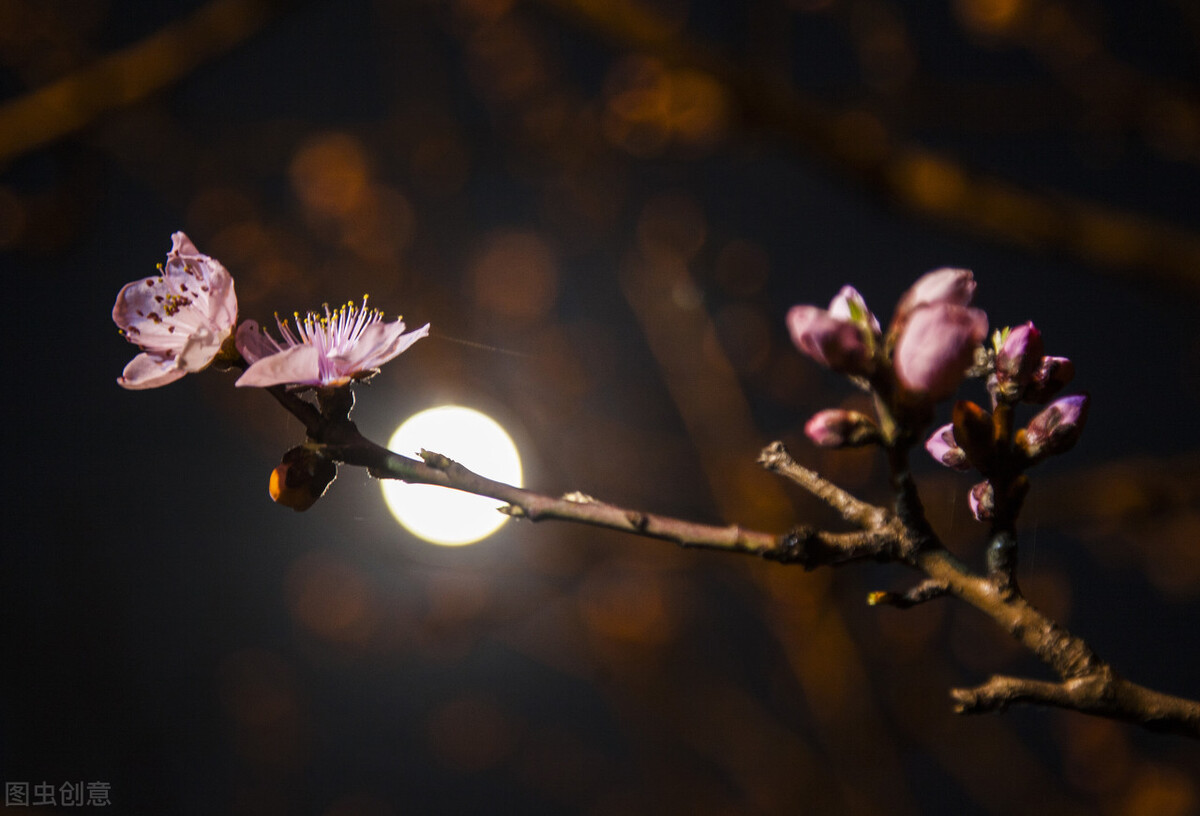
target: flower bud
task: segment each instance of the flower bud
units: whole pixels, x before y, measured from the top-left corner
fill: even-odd
[[[1081,394],[1058,399],[1038,413],[1017,436],[1018,444],[1030,460],[1037,461],[1052,455],[1064,453],[1072,448],[1079,438],[1086,422],[1088,407],[1088,394]]]
[[[1014,397],[1019,395],[1032,381],[1043,359],[1044,346],[1041,335],[1031,321],[1020,326],[1006,331],[996,355],[995,372],[1000,386],[1015,392]]]
[[[954,405],[952,416],[953,435],[956,442],[963,450],[969,462],[984,475],[990,474],[996,457],[996,449],[995,434],[992,415],[974,402],[961,400]]]
[[[1038,404],[1044,404],[1074,378],[1074,365],[1068,358],[1045,356],[1042,360],[1022,398],[1027,402]]]
[[[858,326],[863,334],[870,340],[879,338],[881,334],[881,328],[877,318],[868,308],[863,297],[853,286],[845,285],[830,303],[829,314],[838,319],[848,321]]]
[[[818,362],[835,371],[860,375],[869,375],[873,368],[873,349],[870,334],[858,323],[850,319],[837,316],[828,311],[809,305],[800,305],[792,308],[787,315],[787,323],[793,341],[800,350]],[[850,307],[848,300],[843,308],[849,313]]]
[[[337,464],[305,446],[298,446],[285,453],[280,463],[272,472],[269,483],[269,491],[273,501],[298,511],[308,510],[322,495],[337,474]]]
[[[944,268],[925,274],[914,283],[901,298],[896,308],[893,319],[893,326],[905,320],[919,306],[943,303],[966,306],[971,302],[976,287],[971,270]]]
[[[859,412],[840,409],[829,409],[818,412],[806,423],[805,433],[816,445],[829,448],[858,447],[879,441],[879,429],[871,418]]]
[[[935,460],[944,465],[953,469],[963,471],[968,470],[970,466],[965,452],[955,441],[952,422],[935,430],[925,444],[925,448]]]
[[[954,393],[974,360],[976,349],[987,334],[987,315],[980,310],[949,303],[939,303],[920,307],[911,313],[895,347],[894,358],[895,371],[901,385],[909,392],[923,395],[930,402],[940,401]]]
[[[993,518],[995,509],[995,500],[994,489],[991,483],[986,480],[973,486],[968,495],[968,502],[970,510],[975,518],[980,521],[984,521]]]

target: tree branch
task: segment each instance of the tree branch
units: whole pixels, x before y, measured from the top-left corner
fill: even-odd
[[[1110,669],[1058,683],[1006,676],[994,676],[976,688],[951,690],[957,713],[972,714],[1004,710],[1013,703],[1051,706],[1138,724],[1150,730],[1194,737],[1200,736],[1200,707],[1193,701],[1154,691],[1120,678]]]
[[[795,462],[780,441],[767,446],[758,459],[766,468],[792,479],[863,529],[843,534],[799,526],[780,536],[735,525],[708,525],[620,507],[578,492],[552,497],[483,477],[441,454],[422,450],[421,461],[397,454],[363,437],[348,416],[353,399],[318,393],[319,408],[296,393],[277,386],[267,391],[304,424],[310,439],[329,460],[366,468],[371,476],[456,489],[508,503],[498,510],[516,518],[575,522],[673,542],[683,547],[743,553],[811,569],[869,559],[902,563],[925,574],[926,579],[904,593],[876,592],[868,596],[868,603],[906,608],[945,595],[954,595],[983,612],[1062,677],[1060,683],[999,676],[974,689],[952,690],[958,713],[998,712],[1014,702],[1050,705],[1139,724],[1149,729],[1200,738],[1200,703],[1157,692],[1122,679],[1082,641],[1028,603],[1015,586],[975,573],[944,547],[928,526],[907,470],[892,476],[897,488],[897,512],[865,503]],[[903,455],[894,457],[893,465],[904,468]]]

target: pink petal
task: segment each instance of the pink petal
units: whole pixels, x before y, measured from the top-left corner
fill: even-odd
[[[203,257],[188,236],[182,230],[171,234],[173,246],[170,254],[192,258]]]
[[[348,354],[338,358],[331,358],[339,370],[348,376],[363,371],[380,367],[406,350],[418,340],[428,335],[430,324],[404,335],[405,324],[398,320],[391,323],[374,323],[366,327]]]
[[[250,365],[234,384],[240,387],[266,387],[284,384],[309,385],[322,385],[319,370],[319,353],[312,345],[298,345],[262,358]]]
[[[263,358],[277,353],[284,348],[259,328],[259,324],[253,320],[248,320],[239,325],[236,333],[235,342],[237,349],[247,363],[254,363]]]
[[[143,352],[134,357],[126,366],[121,377],[117,381],[119,385],[129,390],[142,390],[164,386],[187,375],[188,371],[177,366],[174,360]]]

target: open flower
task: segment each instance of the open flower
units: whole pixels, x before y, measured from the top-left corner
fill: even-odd
[[[237,302],[232,278],[220,262],[200,253],[183,231],[172,234],[173,245],[159,276],[143,278],[125,285],[118,295],[111,315],[126,339],[144,349],[125,368],[118,382],[122,387],[133,390],[161,387],[210,364],[232,332],[237,317]]]
[[[236,382],[237,386],[266,387],[283,384],[320,387],[338,386],[373,375],[380,366],[397,356],[419,339],[428,335],[429,324],[405,335],[405,324],[399,319],[390,323],[383,322],[383,314],[378,310],[367,310],[366,296],[360,309],[353,302],[332,311],[326,305],[324,317],[311,310],[303,319],[297,313],[295,331],[283,320],[276,320],[283,342],[278,342],[260,329],[255,321],[246,321],[238,329],[236,340],[238,350],[250,365]]]

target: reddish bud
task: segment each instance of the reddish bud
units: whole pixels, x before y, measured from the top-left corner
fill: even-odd
[[[993,518],[995,509],[995,499],[993,486],[987,480],[973,485],[968,495],[968,504],[973,515],[977,520],[982,521]]]
[[[954,438],[958,446],[962,448],[969,462],[982,473],[989,474],[995,459],[996,449],[992,415],[974,402],[964,400],[956,403],[952,413]]]
[[[269,491],[273,501],[298,511],[308,510],[322,495],[337,474],[337,464],[304,446],[298,446],[285,453],[280,464],[272,471],[269,483]]]
[[[1064,453],[1072,448],[1080,437],[1087,418],[1088,406],[1088,395],[1081,394],[1058,399],[1038,413],[1018,435],[1018,443],[1030,460],[1036,461],[1052,455]]]
[[[1074,365],[1068,358],[1045,356],[1042,360],[1023,396],[1024,401],[1036,404],[1044,404],[1074,378]]]

